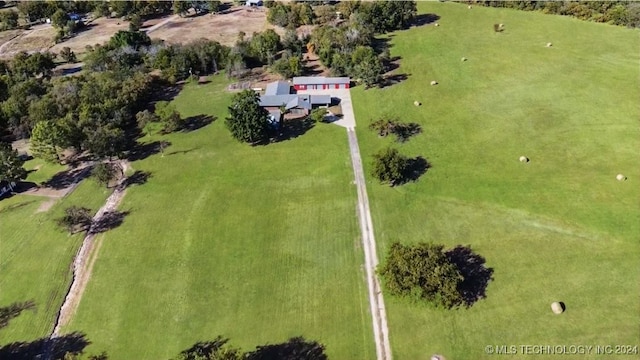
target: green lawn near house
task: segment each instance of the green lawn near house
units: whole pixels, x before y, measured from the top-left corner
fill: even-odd
[[[214,339],[218,334],[230,338],[232,345],[249,351],[258,345],[282,342],[293,336],[300,336],[323,343],[329,356],[336,359],[374,359],[375,354],[362,265],[363,259],[356,215],[356,198],[345,130],[334,125],[319,124],[297,138],[262,146],[251,147],[234,141],[223,124],[231,96],[226,90],[227,80],[215,76],[210,84],[187,84],[173,102],[184,117],[207,115],[215,118],[211,124],[194,131],[161,136],[154,133],[141,140],[148,142],[165,140],[171,143],[163,152],[132,163],[134,169],[151,173],[146,184],[130,187],[119,209],[130,212],[122,225],[104,236],[90,282],[75,317],[65,331],[83,330],[92,344],[86,350],[87,354],[107,351],[112,358],[169,359],[198,341]]]

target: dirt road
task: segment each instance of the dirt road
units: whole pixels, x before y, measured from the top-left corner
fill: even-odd
[[[376,247],[365,181],[360,153],[356,135],[354,128],[347,128],[350,150],[358,197],[358,213],[362,236],[363,246],[365,253],[365,265],[369,296],[369,300],[373,322],[374,335],[376,346],[377,360],[390,360],[392,359],[387,322],[386,310],[380,284],[375,272],[378,262]]]

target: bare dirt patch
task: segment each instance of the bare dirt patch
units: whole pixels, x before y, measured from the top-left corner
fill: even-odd
[[[220,14],[207,14],[199,16],[180,18],[175,19],[154,31],[150,36],[153,39],[160,39],[164,40],[168,43],[184,43],[201,38],[204,38],[220,42],[222,44],[231,46],[235,43],[238,37],[238,32],[243,31],[249,38],[253,32],[261,32],[267,29],[273,29],[282,35],[285,30],[274,26],[266,22],[266,9],[250,9],[244,6],[234,6],[224,13]],[[152,24],[149,22],[145,22],[145,27]]]
[[[55,30],[52,26],[48,24],[34,26],[32,29],[24,31],[14,38],[4,43],[0,48],[0,56],[5,58],[14,56],[17,53],[23,51],[29,52],[46,51],[54,44]]]
[[[106,43],[118,30],[128,30],[129,22],[118,19],[110,19],[102,17],[94,20],[88,24],[86,29],[84,29],[71,38],[54,46],[49,49],[53,52],[58,53],[65,47],[69,47],[77,55],[86,52],[86,46]]]
[[[50,200],[44,201],[42,202],[36,211],[36,213],[45,212],[46,212],[55,204],[57,199],[53,198],[48,199]]]

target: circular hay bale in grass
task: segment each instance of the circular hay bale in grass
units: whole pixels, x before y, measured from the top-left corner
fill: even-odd
[[[430,360],[445,360],[444,356],[437,354],[435,354],[430,357]]]
[[[469,4],[468,9],[472,9],[472,6],[470,5]]]
[[[438,27],[439,25],[439,23],[435,23],[434,26]]]
[[[564,312],[566,308],[564,303],[562,302],[554,302],[551,304],[551,308],[554,314],[560,314]]]
[[[549,41],[546,45],[546,47],[552,47],[552,43],[550,42]]]
[[[525,156],[520,156],[519,159],[519,161],[525,163],[529,162],[529,159]]]
[[[414,105],[417,106],[421,106],[421,103],[417,101],[414,101]]]
[[[500,23],[499,26],[499,28],[503,28],[504,26],[504,24]]]
[[[467,61],[467,58],[466,57],[462,57],[461,60],[463,62]]]
[[[433,86],[438,84],[438,82],[434,80],[430,82],[430,86],[431,84]]]
[[[616,177],[617,180],[620,181],[625,181],[627,179],[626,176],[625,176],[622,174],[618,174]]]

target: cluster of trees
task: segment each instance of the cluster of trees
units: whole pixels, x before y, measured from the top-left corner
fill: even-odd
[[[384,264],[377,270],[390,294],[394,295],[432,302],[437,306],[442,306],[446,308],[451,308],[461,305],[464,299],[459,289],[464,279],[458,267],[446,256],[443,245],[421,243],[414,245],[405,245],[395,242],[390,247]]]
[[[382,74],[386,72],[389,55],[388,49],[379,46],[374,48],[374,35],[380,34],[395,30],[407,28],[416,16],[417,10],[415,1],[377,1],[375,2],[346,2],[338,6],[343,15],[349,17],[349,21],[344,22],[337,26],[323,25],[316,28],[311,34],[308,50],[316,53],[323,64],[329,68],[335,76],[349,75],[368,87],[380,84],[383,79]]]
[[[640,27],[640,3],[625,1],[520,1],[478,1],[477,3],[485,6],[510,8],[527,11],[541,11],[548,14],[555,14],[576,17],[578,19],[631,27]]]
[[[431,166],[423,157],[410,158],[400,153],[396,148],[390,147],[386,147],[373,155],[372,175],[383,184],[388,184],[391,186],[397,186],[411,180],[415,181]],[[394,119],[389,119],[381,118],[371,123],[369,128],[377,132],[380,137],[385,137],[391,135],[395,135],[397,142],[405,142],[411,137],[422,132],[421,126],[416,123],[404,123]]]
[[[270,359],[289,360],[327,360],[328,358],[325,352],[325,346],[317,341],[313,341],[307,340],[302,337],[294,337],[282,343],[257,346],[253,351],[244,352],[227,344],[229,340],[219,336],[212,341],[199,342],[195,344],[190,348],[181,352],[175,360],[266,360]]]
[[[309,25],[314,23],[315,15],[314,11],[309,2],[303,2],[287,4],[280,2],[269,1],[265,5],[269,8],[267,16],[267,21],[272,24],[283,27],[294,29],[302,25]]]

